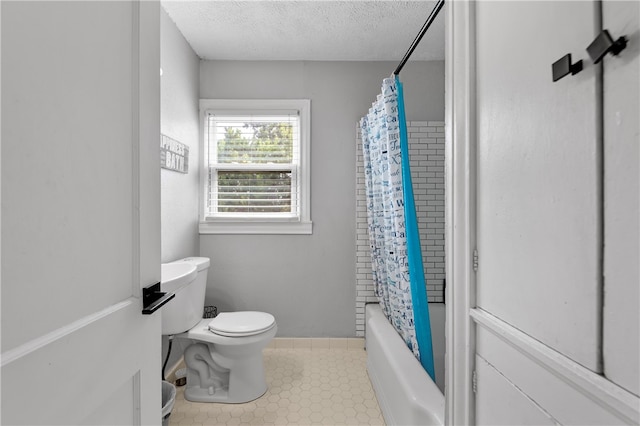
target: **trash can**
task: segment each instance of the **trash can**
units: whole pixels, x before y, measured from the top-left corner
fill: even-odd
[[[182,386],[186,385],[186,378],[187,372],[186,368],[181,368],[176,371],[175,375],[176,379],[175,384],[177,386]]]
[[[203,314],[203,318],[215,318],[217,315],[217,307],[215,306],[205,306],[204,309]]]
[[[162,381],[162,426],[169,426],[169,417],[175,402],[176,394],[176,389],[174,385],[166,381]]]

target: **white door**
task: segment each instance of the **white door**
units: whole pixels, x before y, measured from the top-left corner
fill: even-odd
[[[448,273],[452,272],[454,286],[448,286],[448,325],[448,341],[447,414],[450,423],[463,424],[639,424],[640,402],[638,395],[638,244],[639,162],[638,141],[639,65],[638,60],[638,2],[448,2],[448,117],[451,126],[448,136],[449,230]],[[607,55],[601,65],[594,65],[585,49],[605,27],[615,39],[626,34],[630,45],[617,56]],[[574,64],[583,59],[584,70],[552,82],[552,63],[569,53]]]
[[[157,2],[17,2],[1,2],[2,69],[2,213],[2,285],[1,292],[2,379],[1,420],[3,424],[157,424],[161,422],[160,315],[142,315],[141,288],[159,281],[160,248],[159,239],[159,6]]]
[[[604,175],[605,179],[604,198],[605,238],[604,251],[604,319],[603,342],[604,373],[606,377],[636,395],[640,395],[640,203],[640,107],[640,51],[638,44],[640,29],[640,3],[627,1],[608,1],[603,3],[603,25],[615,40],[624,34],[631,40],[629,45],[618,57],[608,56],[604,61]]]
[[[570,53],[574,62],[587,57],[585,49],[597,34],[594,28],[596,9],[592,1],[539,2],[500,1],[477,3],[477,89],[478,111],[477,214],[479,266],[477,277],[477,306],[593,371],[600,371],[600,293],[601,289],[599,215],[599,179],[595,66],[585,59],[583,72],[552,82],[552,63]]]

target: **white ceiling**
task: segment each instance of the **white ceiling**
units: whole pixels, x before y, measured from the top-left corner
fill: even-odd
[[[408,1],[363,1],[357,0],[335,1],[313,0],[293,1],[271,0],[256,1],[218,0],[180,1],[162,1],[163,6],[197,54],[203,59],[214,60],[273,60],[400,61],[418,33],[437,1],[420,0]],[[444,60],[444,14],[442,10],[413,54],[410,60]]]

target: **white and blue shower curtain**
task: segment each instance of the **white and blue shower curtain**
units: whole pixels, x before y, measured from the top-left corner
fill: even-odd
[[[420,242],[409,165],[408,144],[402,87],[397,75],[383,80],[382,91],[366,116],[360,121],[366,185],[367,211],[373,277],[375,292],[384,313],[435,382],[430,324]]]

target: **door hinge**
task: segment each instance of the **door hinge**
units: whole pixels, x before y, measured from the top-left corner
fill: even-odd
[[[473,393],[477,393],[477,374],[475,370],[474,370],[472,374],[472,389]]]
[[[474,249],[473,254],[473,268],[474,272],[477,272],[478,270],[478,253],[477,249]]]

